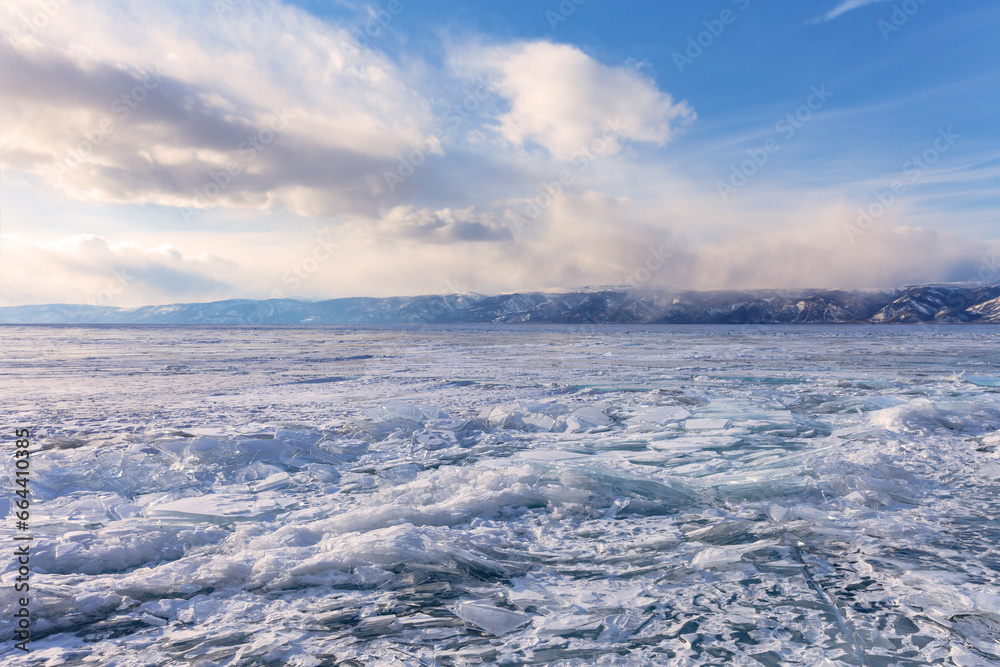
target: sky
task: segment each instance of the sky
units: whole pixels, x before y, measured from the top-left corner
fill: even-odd
[[[4,0],[0,5],[0,306],[57,303],[133,306],[239,298],[319,298],[566,289],[626,285],[642,289],[857,288],[965,280],[1000,281],[1000,4],[990,0],[697,0],[613,2],[607,0],[259,1]]]

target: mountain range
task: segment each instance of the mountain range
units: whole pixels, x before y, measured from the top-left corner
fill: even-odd
[[[452,323],[766,324],[833,323],[1000,323],[1000,284],[944,283],[869,290],[820,289],[723,291],[661,291],[611,287],[559,292],[521,292],[491,296],[472,293],[379,298],[355,297],[315,301],[294,299],[236,300],[123,308],[109,306],[56,304],[1,307],[0,324],[139,324],[206,325],[335,325]]]

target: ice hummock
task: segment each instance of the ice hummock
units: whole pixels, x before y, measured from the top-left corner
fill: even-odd
[[[274,518],[276,514],[283,513],[294,501],[289,498],[264,498],[245,495],[215,493],[206,495],[187,497],[177,500],[156,504],[147,508],[146,515],[152,517],[178,517],[227,524],[236,521],[260,521]],[[288,473],[277,473],[256,484],[266,484],[275,477],[289,479]]]
[[[921,329],[905,333],[854,328],[795,330],[660,330],[551,327],[526,332],[490,329],[265,331],[94,329],[90,340],[59,330],[10,329],[0,345],[21,359],[26,383],[6,404],[41,434],[32,459],[35,489],[33,573],[38,584],[32,658],[2,648],[4,664],[95,662],[105,664],[601,664],[992,664],[1000,662],[1000,534],[993,519],[1000,508],[1000,396],[989,383],[967,380],[994,376],[996,334],[958,329],[941,339]],[[7,562],[0,587],[0,631],[9,633],[12,566]],[[87,382],[53,384],[53,367],[86,370]],[[290,365],[304,378],[346,377],[340,382],[287,382]],[[180,364],[207,372],[177,374]],[[336,367],[352,363],[350,378]]]

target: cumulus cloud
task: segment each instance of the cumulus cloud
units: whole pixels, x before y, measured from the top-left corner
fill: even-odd
[[[390,295],[469,290],[490,292],[603,285],[704,289],[742,287],[863,286],[975,277],[986,249],[917,225],[903,201],[852,243],[842,229],[856,217],[839,192],[794,192],[759,185],[741,192],[739,207],[721,203],[709,179],[699,184],[685,170],[687,157],[638,164],[627,144],[665,145],[696,115],[685,101],[676,101],[637,69],[605,65],[576,47],[542,41],[454,49],[445,68],[416,63],[409,72],[376,49],[354,47],[347,30],[275,1],[220,5],[189,0],[168,4],[121,0],[87,0],[53,3],[58,9],[40,29],[23,29],[39,6],[32,0],[9,0],[0,5],[0,142],[6,170],[36,175],[15,200],[43,199],[55,189],[76,199],[80,223],[58,223],[81,233],[54,241],[26,211],[5,206],[5,229],[39,236],[3,240],[1,265],[4,303],[87,302],[125,306],[236,297]],[[161,209],[117,206],[114,221],[101,221],[109,202],[218,210],[204,214],[205,228],[163,223]],[[853,0],[833,10],[840,13],[864,4]],[[253,233],[232,223],[246,220]]]
[[[617,152],[619,141],[626,140],[661,145],[669,140],[680,126],[694,119],[694,110],[685,102],[674,102],[670,95],[659,90],[654,82],[633,69],[603,65],[574,46],[547,42],[527,42],[489,50],[475,57],[479,66],[493,73],[498,78],[497,89],[509,102],[509,110],[499,118],[499,132],[512,143],[521,146],[530,141],[545,147],[556,159],[567,160],[583,150],[609,126],[616,128],[610,152]]]
[[[33,0],[11,0],[0,6],[0,140],[7,167],[40,175],[49,185],[83,201],[166,205],[192,211],[215,207],[282,208],[302,216],[375,217],[385,210],[407,204],[414,192],[447,194],[470,173],[489,173],[491,182],[518,181],[521,173],[543,165],[506,164],[498,142],[522,146],[529,141],[546,147],[554,158],[564,161],[602,137],[608,154],[616,153],[625,141],[663,144],[695,113],[633,69],[606,66],[572,46],[535,41],[494,48],[475,48],[464,54],[493,87],[473,86],[454,70],[439,73],[432,86],[415,71],[404,71],[380,51],[355,45],[348,27],[337,27],[281,2],[238,3],[219,13],[218,4],[184,1],[163,6],[124,0],[54,3],[56,10],[37,31],[23,28],[37,9]],[[401,183],[385,177],[413,155],[418,173]],[[447,206],[474,204],[476,191]],[[484,121],[500,131],[483,134]]]
[[[39,174],[79,199],[201,208],[223,205],[262,208],[278,205],[305,215],[373,212],[384,189],[380,168],[415,145],[437,146],[429,134],[431,117],[398,68],[377,51],[355,48],[348,34],[295,8],[274,2],[239,3],[227,13],[216,12],[213,3],[188,2],[154,5],[126,0],[52,4],[59,9],[41,29],[25,32],[23,21],[38,9],[31,0],[11,0],[0,9],[0,139],[8,166]]]
[[[411,241],[420,243],[445,244],[507,241],[512,239],[511,227],[493,211],[477,211],[475,206],[460,210],[446,209],[434,210],[407,205],[394,207],[382,217],[373,221],[357,221],[347,226],[359,240],[376,242]]]

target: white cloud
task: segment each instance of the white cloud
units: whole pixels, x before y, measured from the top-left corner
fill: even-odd
[[[131,242],[110,243],[101,236],[86,234],[45,242],[32,242],[26,239],[10,240],[0,251],[4,267],[13,267],[3,275],[4,301],[11,303],[88,303],[98,305],[127,306],[189,300],[196,301],[233,296],[244,277],[238,265],[231,261],[206,253],[195,256],[186,255],[165,243],[146,248]]]
[[[378,50],[355,47],[348,27],[337,27],[275,0],[227,5],[183,0],[165,5],[129,0],[87,0],[52,4],[56,9],[36,31],[23,28],[39,8],[34,0],[10,0],[0,5],[0,138],[6,168],[40,175],[50,186],[80,201],[162,205],[184,209],[213,208],[283,209],[304,217],[378,219],[388,210],[413,204],[412,195],[436,196],[439,208],[464,209],[485,197],[505,197],[533,174],[550,171],[548,156],[512,157],[497,144],[543,143],[558,160],[604,136],[602,155],[614,154],[627,141],[663,144],[694,113],[634,70],[603,65],[574,47],[541,42],[474,50],[469,57],[498,76],[498,91],[511,108],[506,114],[495,109],[496,100],[451,71],[429,73],[425,63],[405,71]],[[390,184],[384,175],[396,169],[401,157],[417,155],[418,171],[403,184]],[[454,234],[427,235],[432,243],[476,233],[477,226],[454,224]],[[482,132],[484,120],[495,120],[500,113],[500,132]],[[478,107],[466,118],[465,106],[473,93]]]
[[[712,194],[669,184],[660,198],[637,200],[591,190],[561,195],[519,234],[504,224],[506,209],[520,206],[513,201],[459,210],[397,207],[376,218],[308,230],[261,230],[250,237],[207,236],[198,232],[175,233],[169,246],[152,237],[137,241],[83,235],[47,241],[9,234],[0,248],[3,293],[0,305],[31,303],[99,303],[122,306],[235,298],[376,296],[472,291],[487,293],[632,283],[649,288],[708,289],[894,286],[902,283],[975,279],[983,263],[1000,253],[998,244],[974,243],[944,233],[903,224],[904,210],[890,212],[851,242],[843,228],[857,219],[856,208],[819,196],[807,196],[781,210],[749,204],[740,212],[712,202]],[[224,252],[202,253],[204,247],[225,248]]]
[[[878,2],[884,2],[888,0],[844,0],[838,5],[827,13],[809,21],[806,23],[813,24],[825,22],[833,19],[847,12],[860,7]]]
[[[611,142],[610,153],[617,152],[619,141],[626,140],[662,145],[670,139],[679,127],[696,116],[687,102],[675,103],[670,95],[659,90],[654,81],[631,69],[604,65],[573,46],[546,42],[528,42],[492,49],[472,59],[498,77],[497,89],[509,101],[510,109],[499,118],[499,130],[506,139],[518,146],[531,141],[546,147],[556,159],[566,160],[583,151],[609,127],[620,128]]]
[[[359,240],[380,243],[399,241],[435,244],[476,243],[485,242],[508,241],[513,238],[510,227],[493,211],[477,211],[475,207],[457,210],[447,208],[435,210],[407,205],[394,207],[379,219],[362,221],[347,225],[347,231],[354,234]]]
[[[286,207],[309,215],[319,211],[326,215],[375,210],[384,185],[380,178],[382,167],[413,147],[427,142],[432,117],[397,67],[377,51],[355,49],[347,32],[278,2],[239,3],[223,14],[210,2],[147,3],[136,0],[51,3],[57,10],[41,29],[24,34],[24,19],[39,10],[34,0],[12,0],[0,6],[0,138],[6,166],[40,174],[54,186],[82,200],[191,206]]]
[[[337,277],[318,278],[313,285],[317,296],[359,294],[383,295],[432,293],[460,289],[487,293],[581,286],[636,284],[652,288],[711,289],[823,287],[886,287],[912,282],[974,279],[987,250],[996,253],[1000,246],[989,247],[940,232],[901,224],[902,213],[885,216],[852,243],[843,227],[856,221],[856,209],[821,195],[806,196],[798,203],[781,208],[751,204],[741,212],[713,202],[710,193],[670,186],[660,199],[637,201],[624,197],[611,197],[593,190],[557,197],[539,218],[514,234],[495,226],[506,207],[519,208],[513,201],[492,210],[436,211],[408,208],[391,211],[382,220],[338,230],[336,235],[344,245],[344,254],[336,259]],[[454,220],[490,222],[491,238],[454,238]],[[448,245],[414,241],[433,234],[450,235]],[[373,229],[392,230],[372,241]]]
[[[924,229],[904,200],[852,245],[842,233],[856,207],[838,204],[849,184],[814,193],[768,188],[764,180],[740,192],[739,206],[720,202],[711,179],[695,180],[690,156],[639,164],[625,144],[666,144],[695,113],[634,69],[604,65],[575,47],[540,41],[464,49],[440,72],[427,63],[413,65],[416,76],[376,51],[349,49],[347,32],[278,2],[238,3],[223,16],[213,3],[148,4],[132,0],[77,0],[67,3],[32,37],[21,32],[23,18],[38,9],[33,0],[0,3],[0,144],[6,173],[32,172],[50,180],[46,187],[27,175],[7,180],[1,267],[4,303],[107,301],[122,306],[242,297],[418,294],[463,289],[488,292],[622,283],[656,263],[644,284],[653,287],[708,288],[875,285],[973,277],[984,248]],[[196,189],[219,209],[188,225],[161,208],[107,207],[106,202],[190,207]],[[49,170],[83,142],[94,144],[80,165],[56,179]],[[397,167],[401,155],[413,155],[408,176],[390,192],[383,174]],[[40,205],[56,188],[78,199],[51,210]],[[605,135],[604,147],[579,165],[571,158]],[[541,213],[523,228],[511,225],[512,211],[523,217],[531,204]],[[471,80],[492,74],[493,93]],[[304,228],[311,222],[330,229],[319,235]],[[856,1],[840,5],[839,13],[863,4]],[[268,127],[285,110],[289,121]],[[240,174],[224,172],[236,160]]]

